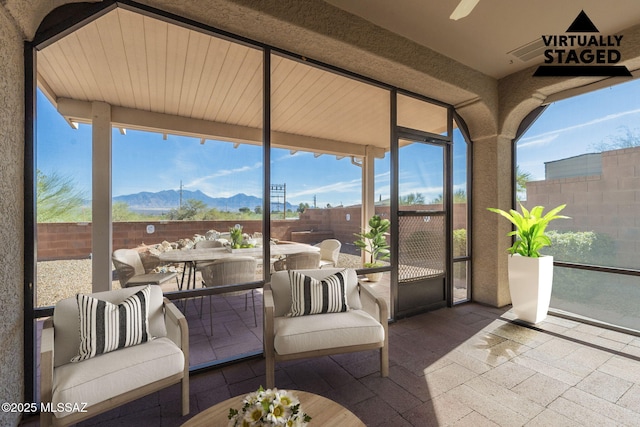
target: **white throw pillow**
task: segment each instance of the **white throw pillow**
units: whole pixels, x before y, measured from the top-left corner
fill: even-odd
[[[132,295],[118,305],[86,295],[80,294],[76,296],[79,310],[80,328],[80,339],[79,354],[71,359],[72,362],[78,362],[105,353],[146,342],[153,338],[149,337],[148,322],[148,306],[150,298],[150,285]]]
[[[291,289],[292,302],[291,309],[287,316],[293,317],[313,314],[345,312],[349,310],[346,296],[347,284],[347,276],[345,270],[340,271],[321,280],[308,276],[294,270],[290,270],[289,274]]]

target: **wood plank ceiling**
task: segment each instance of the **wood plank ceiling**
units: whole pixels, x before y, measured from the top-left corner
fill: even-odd
[[[196,137],[259,144],[262,139],[262,50],[169,23],[128,10],[117,8],[38,52],[37,61],[39,86],[69,122],[90,122],[91,102],[105,102],[112,106],[114,126],[172,134],[190,134]],[[378,157],[389,149],[389,91],[280,56],[272,55],[272,144],[277,147],[343,155],[362,156],[365,146],[374,146]],[[400,112],[405,111],[405,126],[420,122],[420,129],[440,133],[446,124],[446,108],[415,101],[400,104]]]

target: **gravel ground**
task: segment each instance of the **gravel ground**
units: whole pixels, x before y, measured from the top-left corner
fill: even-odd
[[[91,259],[82,259],[80,260],[68,260],[42,261],[37,263],[37,306],[41,307],[53,305],[59,300],[73,296],[78,293],[91,293]],[[361,259],[359,255],[351,255],[341,253],[338,262],[338,267],[361,268]],[[120,289],[120,283],[116,280],[112,282],[112,289]]]

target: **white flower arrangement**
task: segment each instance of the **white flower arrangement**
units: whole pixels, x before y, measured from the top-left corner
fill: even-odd
[[[261,386],[258,390],[247,395],[243,400],[243,406],[240,411],[231,408],[229,412],[229,427],[254,427],[270,426],[303,427],[307,425],[311,418],[301,410],[299,400],[291,393],[285,390],[278,390],[277,388],[264,390]]]

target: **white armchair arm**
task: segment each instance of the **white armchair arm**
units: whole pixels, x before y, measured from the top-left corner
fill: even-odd
[[[385,300],[381,297],[375,296],[371,287],[364,283],[359,283],[360,294],[363,310],[368,313],[379,321],[384,324],[388,324],[388,308]]]
[[[181,392],[182,394],[182,416],[189,414],[189,368],[190,364],[189,351],[189,331],[187,321],[183,313],[179,311],[177,307],[168,299],[165,296],[163,299],[165,311],[165,321],[167,332],[167,337],[173,341],[182,350],[184,357],[184,369]]]
[[[165,296],[164,300],[165,314],[165,321],[167,332],[167,337],[171,339],[176,345],[182,349],[186,356],[188,355],[189,345],[188,339],[189,337],[188,325],[184,314],[169,300]]]
[[[376,297],[370,287],[363,283],[359,283],[360,295],[364,311],[365,311],[378,320],[383,327],[384,331],[384,345],[380,350],[380,367],[382,377],[387,377],[389,373],[388,336],[388,308],[385,300],[381,297]]]
[[[263,294],[263,307],[264,311],[263,326],[263,337],[264,349],[263,349],[266,361],[266,382],[267,388],[273,388],[275,383],[275,361],[274,338],[274,311],[275,307],[273,297],[273,293],[270,287],[270,284],[265,284]]]

